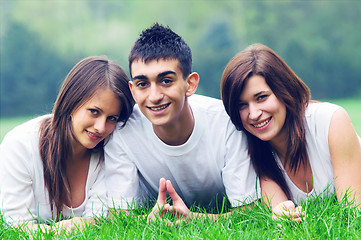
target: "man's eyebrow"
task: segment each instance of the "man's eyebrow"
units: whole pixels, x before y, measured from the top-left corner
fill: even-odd
[[[134,80],[147,80],[148,78],[144,75],[138,75],[132,78]]]
[[[158,78],[161,78],[169,74],[176,75],[176,72],[172,71],[167,71],[163,72],[159,74],[158,73]]]
[[[175,75],[176,75],[176,72],[172,71],[164,71],[166,72],[159,73],[157,77],[158,79],[170,74]],[[134,80],[148,80],[148,77],[145,75],[138,75],[136,76],[135,76],[131,79]]]

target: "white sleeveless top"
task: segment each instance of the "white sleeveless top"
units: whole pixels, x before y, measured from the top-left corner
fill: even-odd
[[[334,181],[333,169],[328,142],[329,127],[333,113],[342,107],[326,102],[321,103],[310,103],[305,113],[307,150],[312,171],[313,183],[313,188],[309,193],[305,193],[292,182],[282,165],[280,160],[275,153],[276,160],[283,173],[286,182],[289,188],[295,202],[299,202],[318,195],[328,195],[334,193],[335,188]],[[361,140],[359,136],[360,144],[361,146]]]
[[[48,193],[45,187],[43,171],[43,163],[40,155],[39,146],[39,127],[43,119],[50,115],[46,115],[31,120],[16,127],[7,134],[1,144],[0,151],[0,194],[2,198],[0,202],[0,210],[6,222],[14,224],[25,222],[47,222],[53,219]],[[62,210],[62,219],[77,217],[83,217],[106,216],[107,212],[107,208],[105,204],[107,200],[106,195],[104,168],[104,162],[99,162],[101,156],[99,152],[97,153],[92,153],[89,166],[85,189],[85,198],[82,204],[76,208],[72,208],[65,206]]]

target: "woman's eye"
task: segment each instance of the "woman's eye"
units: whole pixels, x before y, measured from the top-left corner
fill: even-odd
[[[94,109],[89,109],[89,111],[94,115],[96,115],[100,112],[98,110]]]
[[[243,110],[246,106],[246,103],[239,103],[239,110]]]
[[[265,100],[268,96],[269,95],[261,95],[256,99],[259,101]]]
[[[117,122],[118,118],[113,116],[109,116],[108,119],[109,120],[115,122]]]

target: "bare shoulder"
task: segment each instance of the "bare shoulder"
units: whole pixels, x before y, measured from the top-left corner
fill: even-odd
[[[338,139],[341,137],[357,137],[357,135],[350,118],[347,112],[342,108],[340,108],[334,112],[332,116],[330,125],[329,130],[329,142],[332,143],[333,141],[342,140],[342,141],[345,139]]]
[[[328,137],[330,150],[332,161],[347,160],[357,159],[361,158],[361,148],[359,139],[348,114],[342,107],[333,113],[329,130],[329,135]]]

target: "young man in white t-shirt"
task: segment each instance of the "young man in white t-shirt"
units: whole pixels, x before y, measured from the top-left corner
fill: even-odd
[[[129,84],[133,96],[137,104],[125,127],[118,126],[105,148],[105,162],[109,207],[117,209],[130,210],[147,200],[158,200],[147,219],[152,219],[160,213],[160,217],[168,211],[175,213],[178,218],[199,216],[202,209],[213,210],[216,214],[207,216],[216,218],[221,213],[225,202],[235,208],[252,202],[258,197],[256,188],[257,178],[248,155],[246,136],[241,132],[236,130],[225,111],[220,100],[194,94],[198,86],[199,76],[196,72],[192,72],[192,56],[190,48],[181,37],[168,28],[157,24],[143,31],[131,50],[129,58],[129,67],[132,80]],[[166,193],[172,198],[172,203],[166,201]]]

